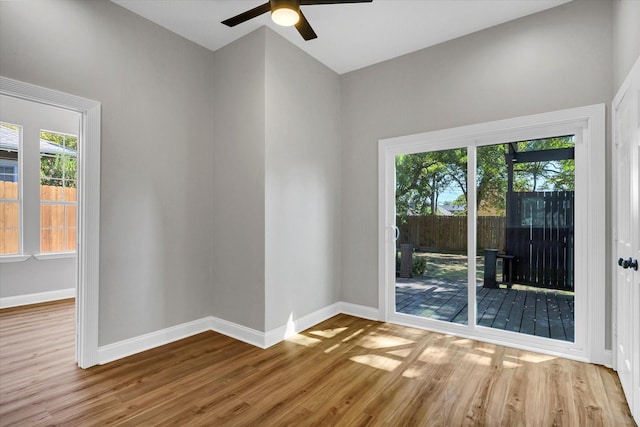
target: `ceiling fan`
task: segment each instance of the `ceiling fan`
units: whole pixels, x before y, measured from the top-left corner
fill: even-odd
[[[238,15],[223,21],[222,24],[232,27],[270,11],[272,19],[276,24],[284,26],[295,26],[302,37],[307,41],[318,37],[300,9],[300,5],[339,4],[372,2],[372,0],[270,0],[270,1]]]

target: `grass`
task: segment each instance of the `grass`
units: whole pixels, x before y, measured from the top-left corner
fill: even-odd
[[[468,266],[467,255],[430,252],[415,252],[414,257],[422,257],[426,259],[427,265],[424,276],[433,279],[456,282],[467,282]],[[478,256],[476,260],[477,269],[476,274],[476,278],[481,281],[483,277],[484,265],[484,257]]]
[[[415,252],[413,257],[422,257],[426,259],[427,265],[426,270],[423,276],[429,279],[434,279],[442,281],[463,284],[467,283],[468,268],[467,255],[435,252]],[[513,288],[519,290],[534,290],[538,292],[546,292],[567,295],[573,295],[573,291],[567,291],[541,288],[518,284],[514,284]],[[481,285],[483,281],[484,269],[484,256],[476,256],[476,276],[477,284]],[[501,280],[502,260],[498,260],[497,270],[499,278]]]

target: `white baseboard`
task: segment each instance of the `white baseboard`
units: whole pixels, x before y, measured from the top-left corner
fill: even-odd
[[[211,316],[208,318],[210,326],[209,329],[213,331],[261,348],[265,348],[265,333],[251,328],[228,321]]]
[[[55,301],[65,299],[75,298],[76,294],[76,288],[68,288],[70,289],[65,289],[53,291],[37,293],[0,298],[0,309],[20,306]]]
[[[263,348],[268,348],[282,341],[287,338],[311,327],[340,313],[340,303],[336,303],[318,310],[300,318],[291,320],[286,324],[265,333],[265,344]]]
[[[276,344],[291,336],[316,325],[321,322],[341,313],[372,320],[376,320],[379,316],[378,309],[346,303],[338,302],[297,319],[291,321],[280,327],[264,332],[211,316],[158,331],[99,347],[98,352],[98,364],[104,364],[141,352],[173,342],[200,333],[210,330],[264,349]]]
[[[197,320],[143,335],[104,346],[98,347],[98,364],[104,364],[138,353],[195,335],[203,332],[211,330],[211,322],[209,317]]]
[[[340,303],[340,311],[341,313],[370,320],[378,321],[382,320],[379,309],[366,306],[359,305],[343,302]]]

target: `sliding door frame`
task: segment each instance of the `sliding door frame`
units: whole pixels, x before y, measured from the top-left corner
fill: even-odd
[[[390,322],[533,351],[611,366],[613,352],[605,349],[606,330],[612,323],[606,321],[605,263],[606,258],[605,239],[606,224],[605,135],[605,105],[595,105],[412,135],[380,140],[378,149],[379,171],[379,303],[382,320]],[[526,140],[547,138],[569,134],[575,135],[576,158],[575,279],[575,342],[569,342],[539,337],[485,327],[476,325],[476,272],[475,257],[477,216],[474,190],[468,192],[468,283],[475,284],[468,287],[469,325],[461,325],[399,313],[395,309],[395,159],[397,155],[467,147],[468,167],[468,189],[475,189],[476,159],[476,148],[484,146]]]

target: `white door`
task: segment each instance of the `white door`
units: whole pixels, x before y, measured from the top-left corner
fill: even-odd
[[[640,183],[639,163],[640,157],[640,61],[638,61],[613,102],[614,148],[613,160],[615,217],[616,227],[614,234],[615,244],[614,250],[617,263],[615,271],[616,319],[616,364],[618,373],[631,410],[636,420],[640,420],[640,274],[637,263],[640,256],[640,228],[639,217],[640,199],[639,195]]]

